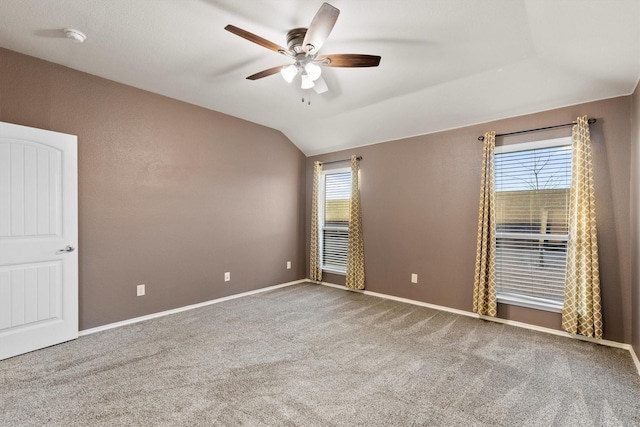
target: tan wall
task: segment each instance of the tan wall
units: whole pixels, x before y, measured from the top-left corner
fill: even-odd
[[[632,96],[631,143],[631,223],[632,257],[632,342],[636,355],[640,358],[640,83],[636,88]]]
[[[0,49],[0,121],[53,130],[77,135],[79,152],[79,192],[80,328],[84,329],[298,279],[304,278],[304,155],[280,132],[228,116],[9,51]],[[135,297],[136,284],[146,283],[147,296]],[[231,282],[223,282],[224,271],[231,271]],[[285,270],[290,259],[294,269]]]
[[[481,144],[476,138],[489,129],[500,133],[570,122],[585,114],[599,119],[591,128],[595,163],[595,178],[601,266],[604,327],[605,338],[623,342],[631,342],[631,261],[629,220],[630,134],[630,97],[627,96],[437,133],[368,146],[346,151],[307,158],[307,212],[310,212],[310,190],[313,160],[328,161],[347,158],[354,154],[361,155],[361,189],[367,289],[373,291],[464,310],[471,311],[481,163]],[[499,306],[499,317],[560,329],[560,316],[555,313],[504,305]],[[497,145],[570,135],[570,127],[553,131],[498,138]],[[344,276],[326,275],[324,280],[344,284]],[[418,273],[419,284],[410,283],[410,273]]]
[[[83,329],[301,278],[305,275],[309,215],[305,214],[304,157],[281,133],[254,124],[8,51],[0,48],[0,121],[71,133],[79,136],[80,325]],[[584,113],[599,120],[592,128],[594,151],[605,330],[605,338],[633,343],[640,354],[640,282],[637,271],[638,195],[637,173],[630,189],[630,154],[633,145],[633,171],[639,167],[639,89],[633,96],[607,100],[310,158],[306,162],[306,210],[310,209],[310,181],[312,160],[333,160],[361,154],[367,289],[471,311],[481,145],[475,138],[489,129],[504,132],[567,122]],[[559,315],[501,304],[499,316],[559,329]],[[569,135],[566,130],[498,139],[498,144]],[[137,283],[147,283],[147,297],[134,298]],[[222,272],[232,271],[232,282],[223,283]],[[410,273],[419,273],[419,285],[410,284]],[[342,276],[327,275],[325,280],[340,283]],[[634,103],[633,126],[629,125],[632,98]],[[284,270],[286,260],[293,261],[293,270]],[[634,226],[632,259],[630,226]],[[629,194],[634,202],[631,220]]]

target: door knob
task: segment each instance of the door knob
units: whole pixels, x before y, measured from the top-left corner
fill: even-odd
[[[69,245],[64,248],[65,249],[60,249],[55,252],[58,254],[73,252],[75,249],[76,248],[70,245]]]

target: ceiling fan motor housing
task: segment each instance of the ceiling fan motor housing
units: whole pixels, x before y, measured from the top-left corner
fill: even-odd
[[[291,30],[287,34],[287,46],[289,50],[295,54],[304,53],[302,45],[308,28],[296,28]]]

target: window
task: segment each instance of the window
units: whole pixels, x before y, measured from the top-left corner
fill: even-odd
[[[349,168],[324,171],[321,183],[321,196],[320,241],[322,270],[333,273],[346,274],[347,257],[350,195],[351,187],[351,172]]]
[[[568,211],[571,182],[571,137],[551,140],[497,147],[495,151],[496,198],[496,266],[497,272],[496,289],[499,302],[553,311],[561,311],[563,305],[568,233]]]

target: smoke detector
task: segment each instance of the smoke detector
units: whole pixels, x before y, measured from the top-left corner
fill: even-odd
[[[86,39],[86,35],[83,33],[75,29],[64,29],[64,34],[65,32],[66,37],[77,43],[82,43]]]

